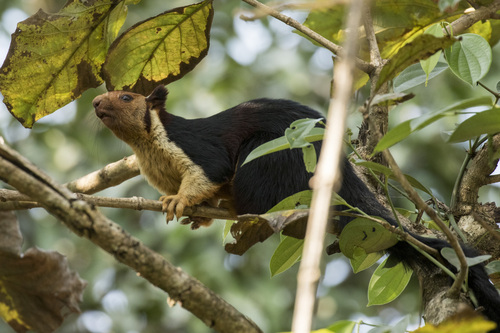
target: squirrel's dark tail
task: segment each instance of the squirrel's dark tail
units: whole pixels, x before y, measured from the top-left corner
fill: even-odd
[[[490,281],[485,269],[484,264],[481,263],[470,267],[469,266],[468,286],[473,293],[476,299],[481,312],[483,314],[492,321],[493,321],[497,324],[497,328],[489,332],[493,332],[500,333],[500,295],[498,291]],[[419,236],[409,232],[412,236],[421,242],[439,251],[445,247],[451,247],[450,244],[443,240]],[[475,257],[479,255],[478,251],[462,245],[462,248],[466,257]]]
[[[343,167],[343,182],[339,194],[343,199],[351,205],[357,207],[369,215],[378,216],[383,218],[393,225],[397,226],[397,223],[386,208],[380,204],[374,195],[356,175],[349,161],[346,158]],[[469,278],[468,276],[469,287],[473,292],[479,306],[483,308],[482,313],[497,324],[497,328],[491,332],[500,333],[500,294],[490,281],[483,264],[480,264],[469,267]],[[392,254],[396,255],[398,259],[409,264],[414,263],[418,265],[425,264],[430,264],[422,255],[411,246],[404,242],[400,242],[387,250]],[[423,243],[439,251],[445,247],[451,247],[450,244],[443,240],[424,237],[410,233],[414,237]],[[467,257],[474,257],[478,255],[476,251],[462,245],[464,252]],[[341,217],[340,221],[343,227],[352,219],[348,217]],[[450,264],[450,269],[454,269]]]

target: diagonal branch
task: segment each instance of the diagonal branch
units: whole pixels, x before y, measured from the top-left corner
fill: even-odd
[[[392,155],[388,149],[385,149],[382,153],[394,173],[394,175],[410,198],[415,204],[419,210],[423,210],[440,228],[442,232],[446,235],[448,241],[453,249],[456,253],[460,263],[460,269],[455,280],[448,293],[453,298],[458,298],[462,286],[467,276],[468,271],[468,267],[463,250],[459,243],[457,238],[445,224],[434,210],[425,203],[408,181],[395,161]]]
[[[467,13],[451,23],[451,30],[453,33],[453,35],[458,35],[462,33],[476,23],[480,21],[485,20],[492,18],[496,18],[496,12],[500,10],[500,0],[495,0],[487,6],[482,6],[474,10],[466,12]]]
[[[139,168],[137,162],[136,155],[131,155],[120,160],[109,164],[99,170],[93,172],[80,178],[65,184],[66,187],[73,192],[88,194],[96,193],[110,187],[118,185],[127,180],[140,174]]]
[[[270,7],[256,0],[242,0],[250,5],[254,7],[263,13],[271,16],[296,29],[314,41],[318,43],[338,56],[342,56],[345,50],[340,46],[334,43],[290,17],[285,15]],[[370,73],[376,68],[371,64],[366,62],[354,56],[354,60],[356,64],[357,68],[366,73]],[[243,17],[243,19],[249,19],[244,17]]]
[[[218,332],[262,332],[259,328],[250,320],[200,282],[166,260],[160,255],[150,249],[115,223],[108,219],[91,205],[79,199],[65,187],[57,184],[28,161],[0,141],[0,179],[41,203],[46,210],[61,221],[72,231],[76,234],[87,238],[122,262],[137,271],[139,275],[169,294],[170,298],[202,320],[207,326]]]

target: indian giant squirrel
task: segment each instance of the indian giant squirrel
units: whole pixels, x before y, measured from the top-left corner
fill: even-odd
[[[207,118],[189,120],[166,112],[165,105],[168,92],[164,86],[158,86],[148,97],[125,91],[112,91],[96,97],[93,102],[97,116],[119,138],[127,143],[135,151],[141,172],[152,186],[165,195],[160,198],[168,220],[182,216],[184,208],[205,202],[216,206],[220,199],[227,201],[229,207],[237,214],[263,214],[283,199],[295,193],[309,188],[308,182],[312,175],[306,171],[300,149],[286,150],[263,156],[243,166],[243,162],[253,149],[264,143],[281,136],[293,121],[304,118],[322,118],[321,114],[311,108],[292,101],[279,99],[256,99],[241,104]],[[356,175],[349,161],[345,158],[342,166],[343,180],[338,194],[351,205],[357,207],[368,214],[381,217],[393,225],[397,223],[386,208],[378,202],[374,195]],[[491,283],[482,263],[469,268],[469,285],[485,315],[498,324],[494,332],[500,332],[500,295]],[[387,250],[406,263],[428,264],[419,252],[402,240]],[[438,251],[450,246],[446,241],[410,234],[415,238]],[[193,228],[210,223],[210,219],[193,217],[190,221]],[[477,255],[474,250],[464,247],[465,256],[472,257]],[[351,221],[350,217],[340,217],[341,228]],[[321,145],[320,141],[313,143],[318,155]]]

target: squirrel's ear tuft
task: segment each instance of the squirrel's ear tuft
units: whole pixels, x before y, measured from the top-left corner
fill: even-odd
[[[146,97],[146,102],[151,105],[149,106],[153,109],[160,107],[158,108],[164,108],[166,99],[168,94],[168,91],[164,85],[158,85],[148,97]]]

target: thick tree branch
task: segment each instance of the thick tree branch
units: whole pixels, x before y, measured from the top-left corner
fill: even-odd
[[[456,207],[452,207],[454,214],[465,215],[470,214],[477,203],[478,193],[481,187],[490,183],[490,175],[495,169],[498,159],[492,160],[491,155],[492,152],[496,152],[500,150],[500,134],[498,134],[493,136],[491,140],[481,148],[481,149],[472,159],[468,165],[465,172],[459,188],[456,200]]]
[[[73,192],[88,194],[96,193],[105,189],[111,187],[121,184],[122,182],[140,174],[139,168],[137,162],[136,155],[131,155],[120,160],[109,164],[103,168],[66,184],[64,185]]]
[[[116,224],[103,215],[91,205],[81,200],[66,188],[53,182],[49,177],[40,171],[24,158],[0,141],[0,178],[4,181],[35,200],[41,203],[46,210],[60,220],[72,231],[76,234],[87,238],[112,255],[119,261],[134,269],[144,278],[169,294],[170,298],[202,320],[209,327],[218,332],[262,332],[259,328],[250,320],[198,281],[188,275],[179,268],[174,266],[160,255],[147,247]]]
[[[462,33],[476,23],[480,21],[485,20],[496,17],[496,12],[500,10],[500,0],[496,0],[487,6],[483,6],[471,11],[467,12],[467,13],[451,23],[451,30],[455,36]]]
[[[373,2],[363,8],[363,24],[370,51],[370,62],[377,68],[382,66],[383,62],[378,45],[375,32],[374,30],[372,14],[372,8]]]
[[[495,169],[498,163],[498,159],[493,159],[497,154],[500,149],[500,133],[492,137],[479,151],[475,153],[469,162],[465,166],[463,176],[458,186],[455,199],[455,203],[451,208],[454,215],[458,217],[457,223],[460,228],[467,236],[469,242],[475,244],[478,249],[492,255],[497,259],[500,255],[500,246],[495,237],[498,237],[498,227],[495,221],[495,216],[497,209],[494,203],[478,203],[479,191],[482,186],[489,184],[499,176],[489,176]]]

